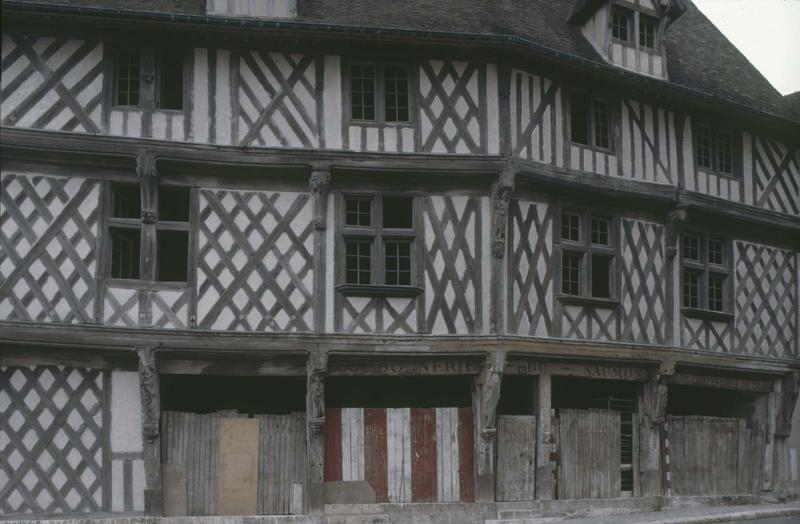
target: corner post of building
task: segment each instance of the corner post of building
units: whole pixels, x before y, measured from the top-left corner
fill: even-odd
[[[141,200],[142,237],[140,267],[141,279],[148,281],[157,281],[156,251],[157,239],[156,225],[158,218],[158,193],[159,177],[156,167],[156,156],[144,150],[137,155],[137,174],[139,179]],[[139,326],[150,326],[152,322],[152,313],[151,292],[146,291],[139,293]]]
[[[679,241],[688,216],[688,211],[686,205],[678,205],[671,210],[667,217],[665,224],[665,240],[666,270],[665,281],[673,284],[666,289],[667,310],[665,335],[667,341],[677,346],[680,342],[680,283],[676,277],[680,274],[680,257],[677,256],[679,248]]]
[[[324,443],[325,421],[325,378],[327,371],[327,353],[323,351],[314,351],[309,354],[307,365],[306,418],[308,485],[308,511],[313,514],[322,514],[324,510]]]
[[[543,373],[538,376],[536,396],[537,402],[537,423],[536,430],[537,434],[536,455],[535,494],[536,500],[550,500],[554,499],[553,486],[553,472],[551,454],[553,440],[551,411],[552,403],[551,374]]]
[[[639,497],[659,496],[663,494],[662,450],[661,441],[661,430],[666,419],[666,410],[668,395],[668,388],[664,376],[661,372],[666,370],[660,367],[658,372],[654,373],[647,382],[643,384],[641,403],[641,414],[639,418],[639,447],[638,467]]]
[[[778,409],[775,431],[775,448],[774,457],[776,470],[775,474],[776,484],[785,482],[791,479],[788,469],[789,459],[787,445],[787,439],[791,436],[792,428],[792,418],[800,390],[800,371],[794,370],[785,374],[781,380],[781,384],[779,401],[780,405]]]
[[[515,181],[515,171],[512,167],[508,167],[500,173],[498,179],[492,186],[491,195],[492,210],[491,225],[492,230],[491,245],[492,254],[491,263],[491,294],[490,333],[501,333],[505,331],[504,320],[504,302],[507,274],[504,263],[506,259],[507,249],[508,214],[510,200],[513,194]]]
[[[476,501],[483,502],[493,502],[495,498],[495,479],[497,430],[496,419],[496,411],[500,396],[502,379],[506,360],[506,353],[498,348],[495,352],[488,354],[481,374],[477,377],[475,392],[477,397],[475,402],[477,426],[476,453]]]
[[[326,249],[333,249],[326,244],[328,193],[331,176],[329,165],[314,165],[309,180],[309,189],[312,197],[313,213],[314,247],[313,267],[314,275],[313,293],[314,321],[316,331],[320,332],[324,331],[325,321],[325,315],[334,313],[325,311],[326,295],[326,283],[325,279],[326,271],[325,263],[326,259]]]
[[[153,348],[145,347],[136,347],[142,407],[142,423],[144,454],[145,478],[145,511],[147,515],[156,516],[162,516],[163,504],[161,477],[161,463],[160,450],[161,446],[160,431],[160,406],[159,379],[156,360]]]

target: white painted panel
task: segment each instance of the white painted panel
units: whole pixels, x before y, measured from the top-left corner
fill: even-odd
[[[744,185],[744,203],[750,205],[754,204],[752,189],[752,170],[753,166],[752,161],[752,134],[745,132],[742,135],[743,157],[743,177],[742,181]]]
[[[414,129],[412,128],[404,128],[401,130],[402,140],[402,152],[415,152]]]
[[[364,480],[364,431],[363,408],[344,408],[341,410],[342,438],[342,480],[347,481],[351,481]]]
[[[368,127],[366,130],[366,145],[365,150],[370,151],[379,151],[379,128],[373,127]]]
[[[488,154],[493,155],[499,154],[499,130],[500,126],[499,117],[498,80],[497,64],[487,64],[486,69],[487,77],[486,93],[487,91],[487,124]]]
[[[342,138],[341,134],[342,124],[342,104],[341,81],[341,64],[339,56],[325,56],[324,61],[324,77],[323,108],[325,147],[329,149],[342,149]]]
[[[387,471],[388,499],[390,503],[411,502],[411,447],[410,424],[410,408],[387,408]]]
[[[141,427],[141,407],[139,377],[136,371],[120,371],[114,370],[111,374],[111,428],[110,432],[111,448],[112,452],[139,452],[143,451]]]
[[[361,138],[361,128],[356,126],[349,126],[349,150],[359,151],[362,149]]]
[[[632,149],[630,131],[630,117],[627,104],[622,102],[621,107],[621,120],[622,142],[622,176],[626,178],[632,177],[631,169],[632,161]]]
[[[117,110],[111,110],[109,118],[109,134],[114,135],[122,135],[123,131],[123,115],[121,111]]]
[[[216,111],[215,120],[215,143],[228,145],[232,143],[232,115],[231,102],[230,81],[231,53],[227,50],[218,50],[216,60],[216,78],[215,99],[214,97]]]
[[[482,312],[482,331],[488,333],[488,326],[490,315],[491,273],[490,269],[491,265],[491,252],[490,248],[491,224],[490,199],[487,197],[481,197],[481,236],[483,237],[478,240],[482,246],[481,274],[482,284],[481,296]],[[476,248],[472,239],[474,237],[470,232],[470,227],[467,231],[469,235],[466,239],[471,251],[474,253]],[[463,331],[458,331],[458,333],[467,333],[466,329]],[[504,296],[502,289],[500,296]],[[459,314],[459,319],[463,316]],[[468,300],[472,297],[467,296]]]
[[[384,135],[384,151],[389,152],[398,152],[398,128],[393,126],[387,126],[382,130]]]
[[[159,139],[166,139],[167,135],[167,129],[168,125],[167,121],[167,117],[166,113],[155,111],[152,116],[152,137]]]
[[[111,511],[118,512],[124,511],[124,489],[123,480],[123,461],[119,460],[113,460],[111,466]]]
[[[199,48],[195,49],[192,94],[192,136],[194,142],[208,143],[209,139],[209,104],[208,81],[209,72],[208,65],[208,50]]]
[[[459,460],[458,425],[459,421],[458,414],[458,408],[436,408],[436,439],[437,445],[436,449],[437,457],[437,489],[438,497],[437,502],[457,502],[460,498]]]
[[[132,473],[133,509],[135,511],[142,511],[145,509],[144,501],[145,481],[144,460],[136,460],[133,462]]]
[[[142,115],[141,111],[128,111],[127,114],[127,129],[126,136],[133,137],[140,137],[142,133]]]
[[[556,103],[556,111],[554,116],[556,133],[556,165],[560,167],[564,167],[564,134],[563,121],[566,117],[562,103],[562,92],[559,87],[555,97]]]
[[[607,174],[605,167],[605,159],[607,155],[601,152],[595,152],[594,164],[595,168],[594,171],[599,174],[603,175]]]
[[[595,170],[593,164],[593,150],[586,148],[582,150],[583,160],[583,170],[585,171],[594,172]]]
[[[570,148],[570,168],[574,170],[580,170],[580,160],[581,150],[577,146],[571,145]]]

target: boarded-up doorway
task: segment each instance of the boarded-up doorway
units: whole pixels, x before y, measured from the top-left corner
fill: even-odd
[[[533,500],[535,496],[536,454],[536,416],[504,415],[497,418],[498,441],[496,499],[500,501],[520,501]]]
[[[672,472],[672,487],[674,495],[712,495],[755,494],[760,493],[766,432],[765,424],[754,419],[699,416],[669,416],[667,423],[670,445],[670,460]]]
[[[603,498],[619,497],[621,492],[621,418],[619,412],[610,410],[583,410],[561,409],[555,423],[556,437],[559,457],[558,474],[558,499]]]

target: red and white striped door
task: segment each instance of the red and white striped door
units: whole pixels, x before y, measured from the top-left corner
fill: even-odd
[[[472,408],[346,408],[328,407],[326,418],[325,445],[325,481],[347,481],[366,480],[374,488],[378,502],[446,502],[474,500],[473,423]]]

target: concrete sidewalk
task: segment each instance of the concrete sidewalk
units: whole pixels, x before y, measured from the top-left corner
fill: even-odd
[[[566,524],[696,524],[746,521],[764,518],[795,516],[800,524],[800,502],[789,504],[768,504],[704,507],[669,510],[665,511],[596,517],[570,519],[559,517],[528,518],[522,517],[486,520],[486,524],[541,524],[562,522]]]

